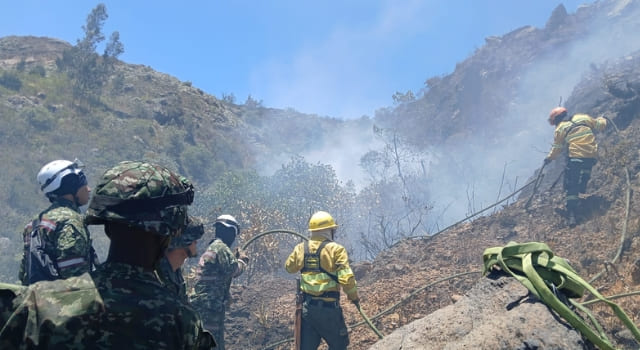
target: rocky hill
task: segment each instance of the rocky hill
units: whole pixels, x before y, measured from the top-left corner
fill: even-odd
[[[348,324],[359,325],[351,330],[352,349],[401,349],[480,348],[484,349],[591,348],[590,344],[579,339],[571,345],[562,342],[575,338],[561,334],[567,327],[554,322],[533,338],[534,330],[524,325],[522,332],[510,334],[511,342],[490,342],[487,330],[468,334],[464,341],[448,343],[437,336],[446,326],[465,322],[456,304],[468,293],[474,298],[491,300],[498,296],[486,291],[480,296],[476,286],[487,283],[476,274],[469,274],[431,286],[429,285],[452,275],[481,270],[481,253],[488,247],[503,245],[510,241],[545,241],[558,255],[567,258],[585,280],[595,279],[592,284],[605,296],[640,291],[640,231],[639,208],[634,198],[640,183],[640,155],[638,151],[640,136],[640,57],[638,51],[629,51],[617,57],[591,65],[571,87],[572,93],[564,99],[568,110],[608,116],[615,124],[600,136],[600,158],[594,169],[587,196],[582,198],[583,216],[578,227],[570,228],[555,209],[563,207],[562,179],[563,159],[545,167],[538,190],[533,194],[531,186],[525,188],[514,203],[502,206],[497,213],[459,224],[435,236],[405,241],[382,253],[372,262],[355,264],[365,312],[374,318],[375,325],[390,338],[373,347],[378,337],[363,324],[356,310],[347,303],[342,303]],[[637,1],[603,1],[581,9],[574,15],[567,15],[562,6],[555,10],[544,29],[525,27],[499,38],[488,38],[486,44],[448,76],[436,79],[424,97],[396,108],[386,115],[378,115],[376,121],[383,123],[386,118],[402,131],[421,133],[415,137],[416,143],[437,142],[454,143],[460,140],[455,134],[471,135],[479,128],[489,133],[491,128],[483,128],[480,124],[495,126],[494,118],[516,104],[525,104],[521,97],[515,98],[523,70],[515,66],[535,67],[541,57],[559,59],[570,41],[584,39],[593,24],[608,17],[637,27]],[[265,349],[265,344],[275,344],[275,349],[289,349],[290,343],[278,344],[292,335],[294,281],[273,277],[254,285],[239,287],[236,291],[229,332],[237,348]],[[608,307],[595,304],[592,308],[612,340],[621,348],[638,348],[637,344]],[[631,295],[617,300],[638,325],[640,308],[639,297]],[[397,125],[423,125],[420,118],[430,118],[430,128],[402,128]],[[477,77],[472,93],[460,94],[470,84],[462,82]],[[508,318],[494,328],[510,329]],[[481,103],[463,102],[464,96]],[[521,308],[523,313],[542,312]],[[488,75],[499,79],[479,79]],[[399,334],[393,332],[408,324]],[[523,320],[537,315],[522,315]],[[535,171],[529,181],[538,175]]]
[[[381,254],[374,261],[354,264],[361,292],[363,310],[372,317],[377,328],[389,337],[376,346],[377,336],[362,323],[359,314],[349,303],[342,302],[348,324],[359,325],[351,329],[352,349],[438,349],[442,348],[513,349],[589,349],[591,345],[574,335],[565,334],[567,327],[558,320],[538,332],[526,325],[534,319],[553,317],[546,308],[536,309],[529,306],[514,309],[523,311],[521,331],[515,333],[507,319],[494,318],[494,332],[488,339],[491,329],[480,330],[473,326],[457,336],[467,335],[451,343],[437,336],[458,321],[464,325],[466,313],[459,310],[475,300],[475,308],[488,307],[479,300],[487,303],[498,302],[496,308],[505,307],[512,299],[499,299],[509,292],[488,288],[486,279],[480,277],[483,249],[512,242],[538,241],[547,243],[557,255],[566,258],[585,280],[595,279],[592,284],[604,295],[610,296],[640,291],[640,209],[634,196],[640,188],[640,153],[637,148],[640,134],[640,55],[636,53],[610,63],[578,84],[567,102],[568,106],[580,106],[594,115],[606,114],[619,130],[612,126],[600,136],[600,158],[593,172],[587,195],[582,200],[582,221],[572,229],[554,209],[563,207],[564,197],[558,179],[563,169],[563,161],[557,161],[546,167],[536,193],[530,185],[521,192],[517,201],[494,214],[459,224],[434,236],[406,240]],[[229,332],[235,348],[261,349],[291,337],[294,303],[294,284],[292,280],[273,276],[263,281],[235,287]],[[595,304],[592,309],[612,340],[621,348],[630,349],[638,346],[608,307]],[[637,294],[616,300],[638,325],[640,312],[640,301]],[[499,334],[503,329],[510,330],[509,342],[500,342]],[[272,347],[278,349],[289,349],[290,343]],[[462,276],[436,283],[458,273]],[[395,331],[408,324],[410,328],[403,327],[399,336]],[[516,294],[527,295],[522,287]],[[428,343],[429,335],[434,342]]]
[[[202,192],[223,173],[230,171],[253,171],[282,154],[289,156],[313,146],[310,133],[322,136],[324,130],[337,128],[344,123],[335,119],[302,114],[292,110],[279,110],[262,106],[259,101],[249,100],[243,104],[236,104],[205,93],[188,82],[182,82],[169,75],[154,71],[150,67],[117,61],[114,72],[108,77],[97,102],[89,104],[73,94],[70,78],[58,69],[57,62],[72,45],[56,39],[41,37],[0,37],[0,143],[3,180],[0,184],[0,213],[5,223],[0,229],[0,247],[14,253],[1,255],[0,278],[6,281],[15,281],[21,244],[17,234],[36,211],[46,206],[46,201],[32,180],[41,166],[52,159],[78,157],[85,164],[90,186],[106,168],[124,159],[144,159],[158,162],[188,176]],[[97,247],[105,256],[108,244],[102,235],[95,235]],[[204,204],[194,211],[200,215],[208,215],[212,208]]]

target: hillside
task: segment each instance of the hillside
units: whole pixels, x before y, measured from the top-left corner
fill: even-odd
[[[572,230],[554,210],[563,206],[562,183],[557,183],[564,166],[562,159],[545,168],[540,186],[529,206],[525,207],[532,194],[528,186],[513,204],[500,206],[500,212],[460,224],[436,236],[405,241],[377,256],[373,262],[355,264],[365,312],[371,317],[392,306],[423,286],[458,273],[481,270],[481,253],[487,247],[503,245],[510,241],[543,241],[550,245],[557,255],[567,258],[582,277],[588,280],[597,276],[593,284],[606,296],[640,290],[640,270],[637,258],[640,252],[640,231],[639,209],[633,196],[640,184],[638,142],[640,138],[640,76],[638,51],[630,51],[617,58],[593,64],[570,89],[571,95],[565,97],[564,105],[571,111],[608,116],[620,130],[618,134],[612,126],[600,137],[600,159],[594,168],[588,196],[584,199],[584,221]],[[617,23],[631,22],[637,27],[637,17],[631,16],[637,9],[637,1],[603,2],[579,10],[577,14],[569,16],[560,8],[555,11],[544,30],[528,27],[519,29],[500,38],[488,38],[487,43],[450,75],[436,80],[422,98],[390,110],[389,115],[377,115],[376,121],[383,123],[386,117],[399,130],[416,133],[417,143],[441,142],[454,144],[463,137],[478,133],[477,128],[490,133],[497,123],[491,118],[500,118],[501,106],[532,105],[519,95],[515,102],[508,102],[520,89],[522,69],[504,70],[506,59],[513,66],[535,67],[541,56],[549,55],[585,34],[584,24],[590,16],[618,16]],[[238,340],[237,347],[262,348],[256,344],[274,344],[291,336],[293,313],[293,281],[273,277],[261,283],[259,289],[245,286],[237,290],[230,333]],[[385,334],[454,302],[477,282],[478,274],[439,284],[417,294],[376,320],[375,324]],[[459,84],[464,77],[491,71],[496,79],[487,79],[467,96],[482,101],[500,99],[493,107],[449,100],[461,97]],[[594,309],[610,335],[621,348],[637,348],[608,308],[595,305]],[[378,340],[373,332],[362,325],[351,330],[352,349],[366,349]],[[618,300],[637,325],[640,305],[637,295]],[[351,305],[343,303],[348,324],[362,323],[359,315]],[[547,107],[537,106],[535,123],[543,122]],[[460,111],[461,104],[474,109],[473,113]],[[436,127],[422,128],[409,127],[426,123]],[[248,325],[244,320],[245,315],[253,315]],[[433,112],[421,110],[421,106],[431,107]],[[543,125],[545,133],[551,133],[547,125]],[[416,118],[429,118],[437,120],[421,121]],[[282,345],[277,349],[288,349],[288,345]],[[528,179],[533,181],[538,170]],[[441,125],[452,128],[447,131]]]
[[[243,172],[264,167],[265,162],[276,170],[287,157],[314,146],[310,133],[337,128],[344,123],[333,119],[264,107],[259,101],[249,100],[243,104],[235,104],[205,93],[188,82],[183,82],[143,65],[131,65],[117,60],[114,73],[108,78],[97,103],[88,103],[73,95],[70,78],[57,68],[56,62],[71,45],[56,39],[40,37],[0,37],[0,142],[3,180],[0,186],[0,215],[5,219],[0,234],[3,248],[15,253],[2,255],[0,277],[8,282],[15,279],[21,243],[18,234],[36,211],[48,205],[32,179],[43,164],[56,158],[79,159],[85,164],[90,186],[94,184],[99,175],[107,168],[124,159],[143,159],[158,162],[189,177],[202,194],[222,174],[230,171]],[[104,257],[108,244],[104,236],[96,234],[96,246]],[[214,209],[199,201],[194,213],[207,216]],[[274,156],[278,156],[278,163],[272,163]]]
[[[422,287],[455,274],[482,270],[482,253],[485,248],[503,245],[511,241],[523,242],[536,241],[546,242],[556,254],[567,259],[582,277],[588,280],[599,275],[593,284],[603,295],[615,295],[640,290],[640,209],[634,196],[640,188],[640,154],[638,150],[640,130],[640,54],[613,63],[579,84],[567,102],[570,107],[580,103],[593,115],[606,113],[620,129],[619,134],[611,127],[600,139],[600,160],[594,168],[588,196],[583,200],[584,210],[583,222],[574,228],[567,227],[564,219],[553,210],[563,206],[564,197],[559,185],[551,189],[563,166],[562,160],[546,167],[539,189],[528,208],[526,204],[532,194],[530,189],[523,191],[516,202],[491,215],[460,224],[435,236],[406,240],[381,254],[372,262],[355,264],[364,310],[369,316],[373,316],[399,302]],[[232,309],[230,333],[236,348],[260,349],[263,345],[276,343],[291,336],[294,305],[294,284],[293,280],[275,277],[233,289],[236,301]],[[479,274],[459,277],[433,286],[408,298],[405,302],[375,320],[375,325],[385,334],[454,302],[477,282]],[[629,336],[608,307],[596,304],[593,309],[610,336],[623,348],[629,347]],[[377,341],[375,334],[365,326],[359,326],[351,331],[352,349],[366,349]],[[640,312],[640,301],[637,295],[617,300],[638,325]],[[345,302],[343,306],[348,324],[354,324],[362,320],[353,306]],[[290,344],[275,348],[289,349]]]
[[[47,204],[32,180],[41,165],[55,157],[79,158],[85,163],[90,185],[104,169],[123,159],[145,159],[160,162],[192,178],[198,190],[193,214],[208,216],[232,206],[244,221],[244,242],[253,234],[279,227],[299,228],[305,225],[284,216],[296,208],[302,217],[315,206],[331,206],[350,202],[340,197],[323,198],[329,187],[317,188],[304,176],[277,183],[279,198],[309,187],[317,203],[293,199],[284,206],[282,197],[273,207],[260,207],[263,189],[245,184],[254,177],[224,179],[230,183],[225,199],[211,195],[223,174],[232,171],[242,174],[258,170],[285,168],[282,163],[290,156],[312,151],[326,152],[325,146],[341,138],[369,135],[374,127],[393,130],[413,147],[435,158],[427,172],[431,197],[436,204],[467,207],[467,215],[489,205],[536,178],[553,132],[544,118],[560,97],[569,111],[608,116],[620,130],[610,127],[598,137],[601,152],[583,201],[584,214],[579,225],[570,229],[554,209],[563,207],[561,175],[565,161],[561,159],[545,167],[536,193],[529,185],[515,197],[489,211],[441,232],[442,222],[421,226],[415,235],[403,232],[370,262],[359,259],[353,263],[365,311],[370,317],[387,310],[373,321],[385,335],[459,300],[477,284],[480,274],[465,275],[411,294],[432,283],[452,275],[480,270],[483,249],[513,241],[543,241],[558,255],[567,258],[584,279],[598,278],[593,283],[604,296],[640,290],[640,210],[634,197],[640,187],[640,44],[628,38],[640,28],[640,0],[607,0],[580,7],[575,14],[568,14],[561,5],[551,14],[545,28],[523,27],[499,37],[491,37],[449,75],[430,78],[416,98],[379,110],[374,117],[348,121],[271,108],[249,98],[243,105],[209,95],[193,85],[147,67],[119,61],[97,104],[89,105],[72,97],[69,78],[56,68],[56,61],[70,45],[57,39],[29,37],[0,37],[0,146],[1,150],[0,215],[6,221],[0,230],[0,282],[14,282],[21,245],[18,233],[33,214]],[[282,257],[296,241],[278,237],[249,249],[254,267],[270,266],[271,270],[245,277],[232,286],[233,302],[229,316],[227,344],[232,349],[261,349],[285,339],[276,349],[289,349],[293,321],[295,281],[280,269]],[[633,347],[609,308],[593,304],[595,313],[617,345],[623,348]],[[353,236],[367,237],[356,210],[337,213],[350,241],[350,253],[360,246]],[[377,341],[375,334],[363,325],[351,329],[351,350],[367,349]],[[635,295],[617,300],[638,325],[640,321],[640,300]],[[507,162],[519,162],[518,172],[509,186],[496,186]],[[343,300],[347,325],[362,321],[357,311]],[[104,255],[108,242],[104,236],[94,231],[97,248]],[[478,196],[485,191],[482,201],[471,200],[469,178],[476,182]],[[337,154],[357,147],[339,143]],[[467,188],[466,199],[450,192]],[[397,209],[382,197],[383,209]],[[455,212],[454,221],[466,216]],[[294,168],[294,175],[306,169]]]

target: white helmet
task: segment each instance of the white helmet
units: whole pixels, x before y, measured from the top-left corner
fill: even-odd
[[[43,166],[37,175],[37,180],[42,191],[46,194],[50,193],[56,190],[60,187],[62,178],[69,174],[81,175],[82,171],[81,166],[77,160],[73,162],[66,160],[56,160],[51,162],[50,162]]]
[[[222,215],[220,215],[216,220],[214,224],[214,225],[219,223],[220,224],[224,225],[225,227],[234,228],[236,237],[239,233],[240,229],[239,225],[237,221],[233,216],[226,214]]]

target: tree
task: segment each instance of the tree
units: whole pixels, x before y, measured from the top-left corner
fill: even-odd
[[[359,193],[355,209],[362,221],[359,227],[359,245],[364,251],[364,255],[368,258],[373,258],[381,251],[390,247],[399,240],[405,237],[428,231],[427,218],[432,206],[429,202],[427,186],[428,182],[424,165],[427,155],[416,152],[392,129],[383,129],[374,126],[374,132],[384,143],[383,149],[370,151],[361,158],[360,165],[370,175],[371,183]]]
[[[112,33],[101,57],[96,52],[98,44],[104,41],[105,37],[102,31],[105,22],[108,17],[106,6],[101,3],[94,8],[87,17],[86,24],[82,26],[85,35],[83,39],[78,39],[76,45],[69,49],[64,51],[62,58],[57,60],[58,68],[68,74],[73,84],[73,92],[76,97],[80,97],[98,99],[103,87],[114,69],[114,65],[118,56],[124,52],[124,46],[119,39],[118,31]]]
[[[285,229],[303,233],[307,231],[309,218],[314,211],[325,210],[331,213],[339,222],[338,236],[353,232],[351,211],[355,197],[355,191],[352,184],[343,185],[338,181],[336,173],[331,166],[322,164],[310,164],[300,156],[295,156],[271,176],[261,176],[254,172],[243,173],[227,172],[219,174],[214,184],[198,195],[198,206],[194,208],[194,212],[200,215],[213,218],[223,213],[230,213],[238,219],[242,227],[241,244],[262,232],[275,229]],[[255,275],[270,273],[282,269],[282,262],[300,240],[284,234],[264,236],[250,246],[248,253],[263,263],[252,266],[245,276],[248,280]]]

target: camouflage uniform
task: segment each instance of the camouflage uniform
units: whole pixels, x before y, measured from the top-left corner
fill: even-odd
[[[64,280],[35,283],[25,292],[26,296],[13,313],[9,322],[0,333],[0,349],[13,349],[35,347],[44,341],[47,348],[67,348],[73,344],[79,349],[130,349],[134,344],[136,349],[197,349],[202,330],[202,325],[197,313],[186,303],[178,300],[161,285],[153,273],[131,265],[106,262],[92,273]]]
[[[88,228],[83,221],[83,217],[75,203],[60,197],[55,200],[50,207],[41,214],[38,227],[45,244],[45,251],[51,259],[55,263],[59,277],[63,279],[73,276],[77,276],[90,271],[94,262],[94,253]],[[23,285],[29,285],[28,268],[28,261],[32,228],[33,221],[25,226],[23,233],[24,249],[19,272],[19,279]]]
[[[187,252],[187,257],[193,257],[197,256],[197,252],[191,252],[189,247],[195,242],[201,238],[204,233],[204,226],[201,219],[196,217],[190,216],[188,225],[180,237],[172,238],[167,253],[162,258],[158,264],[156,270],[161,281],[167,288],[173,292],[184,301],[188,302],[186,290],[186,283],[183,276],[183,272],[181,266],[174,271],[173,267],[168,258],[167,254],[171,254],[172,250],[185,249]]]
[[[200,259],[196,271],[194,290],[194,295],[191,301],[194,307],[199,311],[203,318],[204,328],[213,334],[217,344],[217,349],[224,350],[225,346],[224,339],[224,330],[225,308],[230,302],[230,287],[232,279],[243,273],[246,263],[236,258],[234,254],[228,246],[217,237],[209,246]]]
[[[186,283],[183,276],[181,267],[174,271],[169,261],[165,255],[160,261],[157,267],[158,276],[165,287],[172,291],[176,295],[183,301],[188,302],[188,298],[186,292]]]
[[[203,330],[200,317],[190,305],[178,299],[161,284],[153,271],[129,264],[107,261],[91,273],[63,280],[37,282],[24,289],[0,284],[0,307],[6,307],[6,300],[16,293],[11,310],[0,310],[0,318],[9,315],[8,320],[0,330],[0,349],[21,349],[42,348],[65,349],[209,349],[213,347],[213,339],[209,333]],[[117,222],[161,236],[178,236],[186,225],[187,207],[193,200],[193,188],[187,180],[157,165],[138,162],[123,162],[105,173],[92,198],[87,215],[87,224],[95,224]]]

